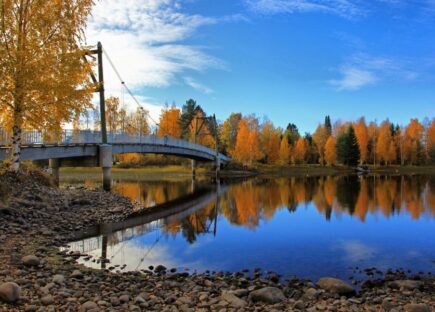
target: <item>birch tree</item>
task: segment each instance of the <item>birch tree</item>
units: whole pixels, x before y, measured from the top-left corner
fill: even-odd
[[[92,94],[94,88],[88,78],[92,64],[83,62],[84,51],[80,47],[84,42],[84,29],[93,4],[93,0],[0,0],[0,118],[3,122],[5,128],[12,132],[12,158],[11,169],[17,171],[20,167],[21,143],[22,131],[24,127],[41,130],[43,129],[50,133],[59,133],[62,123],[70,121],[77,115],[89,107]]]

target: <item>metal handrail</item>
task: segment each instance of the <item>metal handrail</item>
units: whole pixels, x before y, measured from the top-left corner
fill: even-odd
[[[101,131],[85,130],[64,130],[60,133],[55,134],[44,131],[28,130],[22,133],[21,143],[23,146],[34,145],[59,145],[82,144],[101,144]],[[113,131],[108,133],[108,144],[139,144],[164,146],[179,147],[207,153],[207,154],[216,155],[216,151],[200,144],[195,144],[188,141],[167,136],[160,137],[162,136],[139,134],[135,134],[119,131]],[[11,145],[11,133],[7,132],[0,128],[0,146],[4,147]],[[219,157],[224,160],[228,161],[231,158],[219,153]]]

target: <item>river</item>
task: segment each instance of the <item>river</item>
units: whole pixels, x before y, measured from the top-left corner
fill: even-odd
[[[193,183],[188,177],[169,178],[157,181],[141,178],[139,174],[133,178],[114,176],[113,191],[125,196],[138,203],[138,214],[125,223],[106,226],[106,230],[94,229],[77,234],[78,239],[70,244],[70,249],[92,255],[94,259],[79,261],[90,267],[103,267],[121,271],[142,270],[161,264],[170,269],[202,273],[208,270],[230,272],[259,268],[264,272],[273,271],[286,278],[297,277],[315,279],[324,276],[332,276],[355,282],[367,278],[366,268],[375,268],[381,271],[401,269],[410,274],[418,272],[435,273],[435,176],[342,176],[274,178],[256,178],[234,181],[220,181],[219,186],[204,178]],[[62,177],[62,185],[79,183],[98,187],[98,177],[81,180],[69,175]],[[103,255],[111,261],[103,265],[98,259]]]

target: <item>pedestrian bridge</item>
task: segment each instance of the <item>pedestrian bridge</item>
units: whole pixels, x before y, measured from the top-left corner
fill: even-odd
[[[21,160],[30,160],[65,159],[81,157],[91,157],[98,158],[99,154],[99,148],[102,143],[100,131],[80,130],[82,131],[66,130],[56,139],[51,139],[49,134],[37,131],[24,131],[22,137],[22,141]],[[151,135],[130,134],[121,132],[108,132],[108,143],[111,147],[112,154],[138,153],[153,154],[172,155],[202,161],[219,161],[219,163],[227,163],[230,158],[207,147],[184,140],[167,137],[162,137]],[[4,160],[9,157],[11,140],[9,134],[0,131],[0,160]]]

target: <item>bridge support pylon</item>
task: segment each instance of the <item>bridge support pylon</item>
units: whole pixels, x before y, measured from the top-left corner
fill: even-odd
[[[107,144],[103,144],[99,146],[99,162],[100,166],[102,169],[102,177],[103,189],[107,191],[110,191],[112,178],[111,177],[111,170],[113,165],[112,150],[112,146]]]
[[[195,178],[196,176],[196,160],[192,159],[191,162],[192,173],[192,177]]]
[[[49,167],[51,172],[51,176],[53,177],[54,182],[56,186],[59,186],[59,174],[60,160],[58,159],[52,158],[54,159],[49,159]]]
[[[220,176],[220,168],[221,166],[220,159],[217,155],[216,157],[216,161],[215,159],[216,167],[216,178],[217,180]]]

